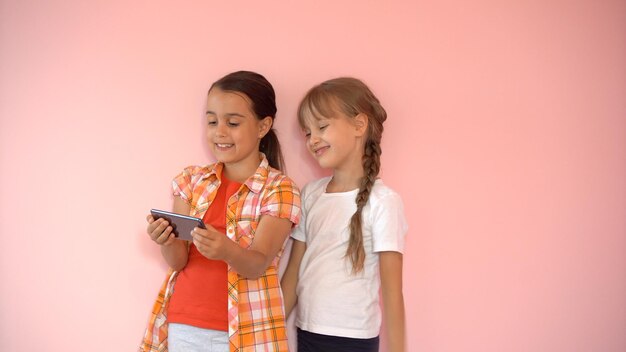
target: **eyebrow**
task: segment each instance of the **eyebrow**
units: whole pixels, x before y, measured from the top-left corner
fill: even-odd
[[[237,113],[226,113],[225,116],[229,118],[234,117],[238,117],[245,118],[245,116],[241,114]],[[210,110],[207,110],[206,113],[206,115],[217,115],[216,113]]]

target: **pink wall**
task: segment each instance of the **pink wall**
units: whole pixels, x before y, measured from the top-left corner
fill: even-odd
[[[456,352],[537,351],[626,351],[626,2],[606,0],[542,1],[404,1],[228,2],[195,4],[154,1],[0,1],[0,13],[0,351],[134,351],[165,270],[156,247],[145,237],[143,218],[150,207],[170,207],[169,179],[186,164],[209,162],[201,128],[204,99],[209,84],[224,73],[241,68],[261,71],[276,85],[279,106],[278,129],[285,148],[290,175],[301,184],[321,174],[306,156],[294,116],[297,101],[313,83],[338,75],[355,75],[371,83],[391,115],[384,135],[383,178],[404,196],[410,227],[405,265],[405,291],[410,351]]]

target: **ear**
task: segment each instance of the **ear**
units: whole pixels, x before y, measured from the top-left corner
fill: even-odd
[[[369,120],[366,114],[362,113],[360,113],[354,117],[354,124],[356,128],[357,136],[361,136],[365,135],[368,126]]]
[[[264,119],[260,120],[259,125],[259,139],[261,139],[269,132],[272,127],[273,123],[273,118],[270,116],[266,116]]]

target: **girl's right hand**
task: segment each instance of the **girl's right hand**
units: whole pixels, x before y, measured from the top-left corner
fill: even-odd
[[[155,220],[152,215],[148,215],[146,219],[148,223],[147,232],[150,238],[156,243],[160,245],[168,246],[173,243],[176,239],[175,235],[172,233],[173,229],[166,220],[160,218]]]

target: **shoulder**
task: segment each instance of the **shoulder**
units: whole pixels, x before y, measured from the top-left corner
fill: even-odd
[[[402,202],[400,195],[393,189],[386,185],[381,179],[377,179],[375,183],[369,198],[372,203]]]
[[[404,205],[401,197],[395,190],[384,184],[382,180],[378,179],[373,188],[367,203],[366,208],[372,219],[372,220],[377,219],[382,216],[387,217],[404,217]]]
[[[408,230],[408,226],[403,202],[399,194],[394,190],[386,185],[380,179],[376,181],[365,210],[368,225],[373,233],[374,247],[374,251],[397,251],[402,253],[404,249],[404,238]]]
[[[299,209],[301,202],[301,193],[299,188],[293,180],[278,170],[272,168],[268,168],[266,173],[256,175],[248,186],[255,196],[260,196],[264,203],[288,203],[295,204]]]
[[[176,183],[180,185],[185,184],[195,184],[203,180],[208,178],[211,174],[215,174],[219,164],[210,164],[205,166],[197,165],[193,165],[185,167],[182,171],[175,176],[173,180]]]
[[[283,173],[279,170],[273,168],[269,168],[267,175],[264,182],[266,187],[274,188],[275,187],[287,187],[294,188],[299,194],[299,188],[295,182],[289,177]]]
[[[182,174],[197,176],[202,176],[210,174],[215,172],[216,166],[216,164],[210,164],[208,165],[191,165],[184,168],[181,173]]]
[[[301,202],[300,191],[294,181],[278,170],[270,168],[266,174],[256,176],[258,182],[252,184],[250,195],[252,202],[260,197],[261,203],[261,213],[290,220],[294,225],[299,222],[301,210]]]

